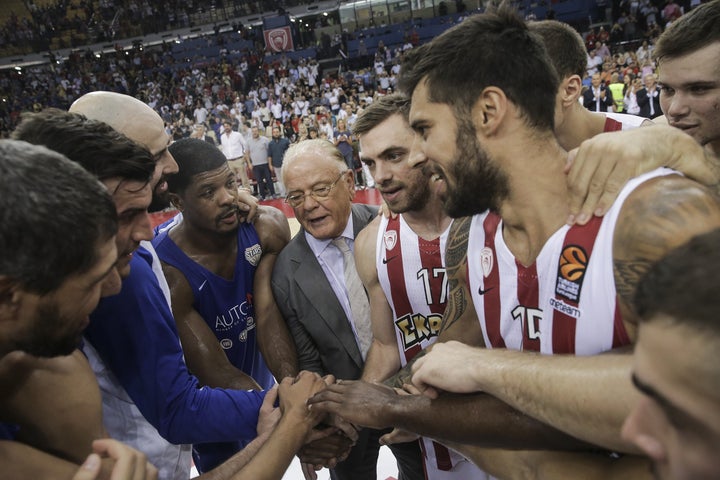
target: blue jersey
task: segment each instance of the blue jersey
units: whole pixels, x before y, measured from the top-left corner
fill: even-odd
[[[123,280],[121,292],[115,296],[102,298],[97,309],[91,315],[91,321],[85,335],[143,415],[165,439],[174,444],[184,444],[215,441],[251,440],[255,437],[259,410],[265,392],[232,390],[200,386],[197,379],[187,371],[174,319],[152,267],[152,254],[141,247],[132,257],[130,275]],[[116,438],[122,437],[122,432],[109,432]]]
[[[274,386],[274,379],[263,359],[256,342],[256,324],[252,300],[253,294],[253,278],[262,253],[258,236],[254,226],[241,222],[237,234],[238,250],[233,277],[229,280],[221,277],[210,271],[187,256],[174,242],[168,234],[170,229],[162,230],[152,242],[160,260],[178,269],[186,278],[194,296],[193,306],[216,336],[231,364],[249,375],[265,390]]]

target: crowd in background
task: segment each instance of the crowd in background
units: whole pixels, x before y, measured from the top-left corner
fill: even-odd
[[[182,63],[172,55],[170,43],[150,48],[119,49],[110,55],[78,50],[65,60],[19,70],[0,71],[0,137],[8,137],[23,111],[38,111],[49,106],[67,109],[76,98],[90,91],[109,90],[129,94],[149,104],[160,113],[174,138],[189,137],[201,124],[212,139],[218,139],[223,120],[230,118],[241,132],[249,131],[249,125],[256,125],[269,136],[269,125],[280,125],[285,136],[293,142],[316,135],[333,139],[338,120],[343,119],[351,127],[356,114],[375,97],[393,91],[403,52],[418,43],[409,31],[405,43],[389,46],[378,44],[377,51],[365,56],[358,69],[336,68],[325,72],[315,58],[294,60],[286,56],[266,57],[263,45],[259,40],[236,61],[222,54],[215,58],[191,58]],[[652,54],[653,42],[664,26],[674,20],[683,9],[672,0],[667,0],[661,11],[651,0],[620,2],[616,20],[609,30],[602,26],[584,32],[588,51],[588,74],[584,83],[590,89],[592,75],[599,72],[603,85],[610,85],[614,73],[623,85],[623,96],[632,94],[655,69]],[[223,32],[207,36],[207,44],[223,51]],[[628,109],[631,100],[624,105],[612,106],[611,110],[637,114],[637,109]],[[127,0],[121,3],[131,9],[141,1]],[[73,21],[59,15],[58,9],[52,13],[60,21]],[[199,8],[196,2],[184,2],[186,8]],[[153,8],[172,7],[171,3],[165,2]],[[65,3],[59,0],[56,9]]]

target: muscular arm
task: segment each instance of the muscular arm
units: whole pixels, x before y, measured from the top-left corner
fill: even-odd
[[[368,293],[370,306],[373,337],[373,341],[367,357],[361,379],[370,382],[382,382],[400,369],[400,360],[393,323],[393,314],[387,299],[379,281],[376,263],[376,240],[380,221],[379,217],[374,220],[359,233],[355,241],[355,262],[359,276]]]
[[[278,255],[289,241],[290,237],[290,231],[287,219],[279,210],[271,207],[260,207],[258,211],[258,217],[254,223],[259,236],[262,248],[262,256],[254,277],[254,307],[257,324],[257,337],[260,350],[273,375],[279,380],[287,376],[295,376],[298,372],[297,352],[289,331],[275,300],[271,286],[271,276]]]
[[[583,480],[630,479],[639,480],[652,478],[648,459],[636,456],[624,456],[620,458],[612,458],[608,454],[547,451],[516,451],[489,449],[475,446],[461,445],[451,443],[447,445],[462,454],[489,474],[495,477],[510,480],[531,480],[535,479],[572,480],[583,478]]]
[[[187,280],[183,274],[173,266],[163,263],[163,271],[170,287],[172,302],[172,309],[188,369],[197,377],[201,384],[212,387],[230,388],[245,390],[261,390],[260,386],[248,375],[231,364],[228,359],[214,334],[193,306],[194,295]]]

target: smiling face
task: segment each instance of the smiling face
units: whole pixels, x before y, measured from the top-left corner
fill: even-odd
[[[408,157],[414,141],[414,135],[407,122],[400,113],[391,116],[360,137],[361,160],[367,165],[379,191],[390,210],[396,213],[420,210],[426,205],[430,197],[429,178],[429,171],[424,165],[413,169],[408,162]]]
[[[707,335],[702,332],[671,321],[659,314],[656,318],[641,324],[634,354],[634,383],[643,395],[626,420],[623,429],[623,437],[634,443],[652,460],[654,473],[660,479],[695,480],[720,478],[720,457],[716,454],[720,442],[720,376],[717,365],[718,338],[712,334]]]
[[[182,211],[184,220],[195,229],[209,233],[225,235],[234,235],[237,231],[240,221],[239,217],[238,194],[236,178],[227,163],[216,169],[194,175],[191,182],[185,190],[177,195],[179,207]]]
[[[305,194],[303,202],[294,209],[296,217],[303,228],[314,237],[318,239],[330,239],[339,236],[345,228],[350,214],[354,190],[354,182],[352,173],[344,164],[318,150],[300,153],[283,167],[283,176],[288,196]],[[310,191],[319,187],[331,185],[341,174],[341,177],[330,191],[328,197],[317,199],[310,195]]]
[[[152,227],[148,210],[152,197],[152,191],[149,183],[145,183],[134,181],[127,181],[119,179],[110,179],[103,182],[110,193],[115,204],[118,217],[118,230],[116,238],[118,257],[118,271],[121,277],[128,277],[130,270],[130,262],[132,255],[137,249],[142,240],[149,240],[153,239]]]
[[[89,314],[95,309],[106,283],[116,283],[117,273],[115,267],[117,256],[114,237],[100,242],[97,246],[97,262],[88,271],[69,276],[58,288],[47,294],[41,295],[25,292],[19,293],[23,298],[19,301],[18,320],[19,329],[7,337],[12,350],[21,350],[36,356],[49,357],[70,354],[74,349],[78,348],[83,330],[87,327]]]
[[[720,152],[720,40],[691,53],[675,58],[662,59],[659,66],[659,82],[662,88],[660,99],[661,107],[670,125],[682,129],[702,145],[710,145],[716,153]]]
[[[493,163],[488,154],[479,142],[471,118],[466,118],[458,121],[450,105],[430,102],[427,82],[423,79],[413,91],[410,113],[410,124],[417,134],[410,159],[410,166],[416,166],[428,162],[430,171],[440,174],[445,180],[447,190],[444,195],[444,210],[454,218],[480,213],[488,209],[498,209],[500,201],[508,195],[508,179]]]

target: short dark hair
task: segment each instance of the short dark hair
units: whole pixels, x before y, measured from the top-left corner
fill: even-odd
[[[578,74],[582,79],[586,74],[587,52],[582,38],[578,32],[568,24],[554,20],[544,20],[535,22],[529,22],[528,26],[531,32],[537,34],[542,40],[551,62],[557,73],[560,80]]]
[[[223,153],[215,146],[201,139],[189,138],[185,138],[172,143],[168,149],[178,165],[178,172],[174,174],[168,175],[167,179],[169,191],[175,193],[182,193],[190,184],[194,176],[201,173],[217,169],[228,163]]]
[[[368,132],[393,115],[400,114],[406,119],[409,112],[410,102],[409,98],[403,94],[397,93],[390,95],[385,95],[377,99],[358,116],[352,128],[353,133],[358,136]]]
[[[497,11],[474,15],[422,46],[408,51],[402,65],[400,87],[409,97],[423,79],[427,78],[430,101],[447,104],[460,114],[467,114],[487,86],[495,86],[503,90],[508,99],[517,106],[529,126],[549,130],[553,129],[554,119],[555,93],[558,89],[559,81],[540,39],[529,32],[527,25],[513,10],[506,6],[501,6]]]
[[[155,159],[148,149],[133,141],[104,122],[89,119],[81,114],[68,112],[54,108],[50,108],[37,113],[23,113],[21,123],[12,134],[12,138],[47,147],[66,156],[102,181],[114,178],[149,183],[155,169]]]
[[[98,180],[85,170],[62,155],[46,148],[15,140],[0,140],[0,243],[0,275],[8,276],[28,290],[42,295],[55,290],[71,275],[84,273],[98,262],[97,248],[100,241],[109,241],[117,232],[117,220],[115,207],[108,191]]]
[[[669,316],[672,323],[681,323],[695,330],[720,336],[720,281],[717,273],[720,268],[720,228],[707,233],[698,235],[685,244],[675,249],[651,266],[638,284],[634,299],[635,307],[642,321],[652,321],[657,314],[665,314]]]
[[[714,0],[697,7],[673,22],[660,36],[655,44],[654,56],[659,63],[665,58],[673,58],[692,53],[714,42],[720,41],[720,0]]]

